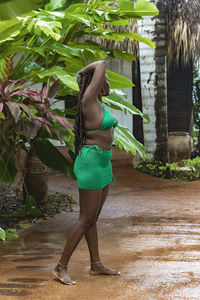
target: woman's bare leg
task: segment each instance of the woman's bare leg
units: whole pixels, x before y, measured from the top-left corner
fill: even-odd
[[[98,244],[98,235],[96,222],[92,227],[87,230],[84,235],[87,242],[88,248],[89,249],[91,265],[95,262],[100,261],[99,251]],[[107,196],[109,188],[109,185],[106,186],[106,187],[102,189],[101,198],[99,204],[97,217],[97,219],[100,213]]]
[[[99,205],[101,198],[101,190],[86,190],[80,189],[79,192],[80,212],[78,221],[69,235],[64,249],[61,257],[60,261],[53,272],[54,275],[61,280],[64,284],[76,284],[71,279],[69,274],[67,268],[68,263],[71,256],[81,239],[87,230],[93,226],[96,221],[99,210]]]
[[[85,232],[85,237],[88,245],[90,256],[91,265],[91,269],[90,274],[93,275],[120,275],[120,272],[116,271],[105,266],[101,263],[99,252],[98,243],[98,235],[96,222],[94,225]],[[110,185],[107,185],[102,191],[101,200],[99,204],[98,217],[102,209],[103,205],[105,201],[106,200]]]

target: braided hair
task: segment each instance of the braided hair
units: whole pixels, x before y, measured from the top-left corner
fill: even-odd
[[[89,85],[91,81],[93,74],[94,73],[88,73],[86,74],[80,75],[79,90],[80,88],[78,101],[77,108],[77,113],[75,119],[75,138],[74,142],[75,148],[75,159],[79,152],[82,147],[84,139],[84,134],[85,136],[84,129],[84,120],[82,112],[82,100],[86,89]]]

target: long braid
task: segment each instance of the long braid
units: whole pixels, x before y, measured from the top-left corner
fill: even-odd
[[[77,112],[75,119],[75,138],[74,142],[75,148],[75,159],[79,152],[82,147],[84,138],[84,120],[82,112],[82,101],[85,91],[89,84],[91,80],[93,75],[92,73],[89,73],[81,77],[81,79],[79,97],[78,99]]]

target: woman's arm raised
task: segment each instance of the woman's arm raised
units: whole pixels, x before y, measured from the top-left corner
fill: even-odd
[[[79,71],[78,75],[82,75],[83,76],[90,72],[93,73],[93,76],[91,81],[84,94],[83,101],[86,105],[86,103],[88,104],[93,102],[96,100],[101,89],[105,78],[106,65],[105,61],[101,60],[101,61],[94,62],[90,64],[81,70]]]

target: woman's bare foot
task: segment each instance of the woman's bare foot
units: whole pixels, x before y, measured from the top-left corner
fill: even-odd
[[[67,285],[75,285],[76,283],[76,281],[73,281],[70,276],[68,272],[67,266],[65,265],[61,265],[63,264],[58,263],[54,270],[52,272],[53,275],[57,278],[63,283]]]
[[[91,266],[90,275],[120,275],[120,272],[112,269],[105,266],[99,261],[99,262],[92,263]]]

